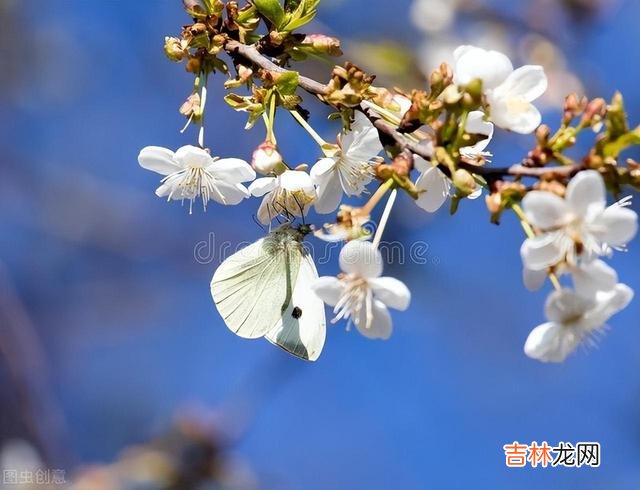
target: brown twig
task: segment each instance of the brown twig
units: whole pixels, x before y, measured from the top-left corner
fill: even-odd
[[[255,45],[247,45],[234,40],[228,40],[225,46],[225,51],[233,57],[238,55],[250,61],[254,64],[264,69],[278,73],[285,73],[291,71],[277,65],[260,53]],[[310,93],[316,95],[328,95],[328,87],[319,82],[304,76],[299,76],[298,83],[301,88]]]
[[[541,178],[545,176],[556,175],[564,177],[570,177],[584,168],[582,164],[550,167],[530,167],[520,164],[516,164],[506,167],[492,167],[480,166],[475,163],[462,157],[458,163],[458,167],[479,175],[490,181],[496,181],[508,176],[515,177],[528,177]],[[358,109],[367,117],[378,131],[383,142],[392,142],[402,151],[408,151],[431,162],[433,155],[431,150],[410,140],[393,126],[380,117],[373,111],[362,104]],[[261,68],[278,73],[284,73],[291,71],[277,65],[261,53],[255,45],[247,45],[234,40],[228,40],[225,46],[225,51],[234,58],[241,57]],[[299,76],[299,86],[308,93],[318,96],[326,96],[329,92],[328,86],[307,77]],[[441,163],[437,166],[445,175],[450,176],[450,169],[445,165]]]

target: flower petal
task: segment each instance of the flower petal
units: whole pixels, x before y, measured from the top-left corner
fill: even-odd
[[[278,179],[279,180],[278,185],[283,189],[289,191],[303,191],[307,194],[315,195],[315,188],[310,175],[303,171],[287,170],[280,175]]]
[[[512,72],[501,85],[496,88],[493,95],[498,98],[520,98],[524,101],[531,102],[540,97],[547,89],[548,85],[548,81],[545,73],[543,67],[536,65],[525,65]]]
[[[554,229],[565,225],[572,217],[566,202],[560,197],[550,192],[540,191],[530,191],[524,198],[522,202],[524,212],[529,222],[534,226],[544,230]]]
[[[428,212],[432,213],[438,210],[444,203],[449,195],[450,185],[449,179],[436,167],[432,166],[420,175],[415,184],[418,191],[421,191],[415,202],[419,207]]]
[[[236,158],[219,159],[209,165],[208,169],[215,172],[217,178],[219,178],[231,183],[238,183],[252,181],[256,178],[256,174],[252,167],[245,161]]]
[[[544,362],[563,362],[570,353],[573,352],[580,342],[582,336],[574,329],[565,327],[560,324],[549,322],[538,326],[531,331],[524,345],[524,352],[529,357]]]
[[[545,270],[563,260],[567,250],[564,246],[563,241],[556,233],[549,233],[525,240],[521,248],[521,254],[522,260],[526,268],[536,271]]]
[[[590,224],[590,231],[602,242],[611,247],[622,247],[628,244],[635,236],[638,230],[638,217],[635,211],[617,204],[614,204],[596,216]]]
[[[183,167],[189,166],[196,167],[206,167],[210,165],[213,159],[207,151],[201,148],[190,145],[186,145],[178,149],[175,153],[175,160]]]
[[[491,96],[489,98],[491,109],[491,120],[498,126],[504,129],[523,134],[527,134],[531,133],[540,125],[542,118],[540,113],[536,107],[529,102],[519,101],[514,102],[504,98],[498,98]]]
[[[318,180],[326,176],[335,169],[336,165],[336,159],[327,157],[329,158],[323,158],[317,161],[313,166],[310,171],[310,175],[316,184],[318,184]]]
[[[339,261],[341,269],[348,274],[352,274],[369,279],[379,277],[383,269],[382,256],[379,250],[371,242],[355,240],[347,243],[342,249],[339,256]]]
[[[606,192],[604,182],[602,177],[597,171],[591,170],[586,170],[579,173],[572,178],[567,187],[565,198],[574,214],[579,217],[586,217],[590,210],[600,211],[604,209],[606,204]]]
[[[353,319],[355,325],[359,332],[364,336],[371,339],[378,339],[385,340],[390,338],[393,329],[391,316],[386,306],[381,301],[373,299],[371,313],[371,319],[369,327],[367,329],[366,312],[366,308],[363,307],[357,315]]]
[[[558,291],[554,291],[549,295],[545,304],[545,313],[548,320],[559,323],[575,322],[590,310],[594,306],[594,302],[577,294],[576,292],[570,289],[563,289]]]
[[[327,214],[331,213],[337,209],[343,196],[343,191],[339,176],[335,171],[321,178],[321,182],[318,186],[317,191],[318,194],[317,199],[314,205],[316,210],[320,214]]]
[[[574,286],[577,293],[584,297],[591,298],[595,298],[599,291],[612,291],[618,283],[618,276],[615,270],[609,266],[602,260],[595,260],[588,262],[583,262],[577,267],[571,270]]]
[[[260,197],[272,191],[276,188],[277,184],[277,178],[273,177],[263,177],[257,179],[250,184],[249,188],[249,192],[255,197]]]
[[[499,52],[491,50],[489,51],[473,46],[465,45],[457,48],[454,52],[454,83],[461,85],[465,85],[478,78],[483,81],[483,88],[486,90],[493,89],[500,85],[509,75],[514,70],[511,62],[507,56]]]
[[[465,130],[468,134],[476,134],[488,136],[473,145],[460,148],[460,152],[463,154],[473,156],[482,154],[490,142],[492,138],[494,130],[494,125],[490,122],[484,120],[485,114],[481,111],[473,111],[469,113]]]
[[[526,267],[524,267],[522,272],[524,284],[527,290],[533,292],[539,290],[544,284],[548,275],[547,269],[537,270],[532,270]]]
[[[263,197],[256,216],[259,222],[264,225],[270,225],[271,222],[276,213],[273,207],[271,196],[268,194]]]
[[[379,154],[383,149],[378,131],[372,124],[366,116],[360,112],[356,112],[352,126],[350,131],[343,133],[342,140],[342,151],[345,156],[355,161],[366,162],[371,160]]]
[[[344,283],[337,278],[332,276],[324,276],[319,278],[310,285],[311,290],[325,303],[330,306],[335,306],[338,302],[344,290]]]
[[[634,294],[633,290],[625,284],[617,284],[612,291],[601,291],[596,294],[595,305],[590,311],[586,313],[581,323],[582,328],[589,330],[594,330],[603,326],[609,319],[609,318],[627,307],[633,298]]]
[[[375,297],[389,307],[403,311],[408,308],[411,298],[411,293],[405,284],[401,281],[392,277],[379,277],[368,280]]]
[[[140,151],[138,158],[139,165],[143,168],[156,172],[162,175],[168,175],[177,171],[181,170],[181,168],[174,160],[174,152],[166,148],[154,146],[147,146]]]
[[[216,202],[227,205],[235,205],[239,203],[244,199],[250,197],[250,192],[242,185],[219,180],[215,182],[214,189],[209,197]]]

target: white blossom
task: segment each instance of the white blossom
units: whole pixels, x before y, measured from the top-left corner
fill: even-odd
[[[343,133],[339,137],[337,153],[333,156],[321,159],[311,168],[311,175],[318,189],[318,196],[315,206],[317,212],[321,214],[327,214],[336,210],[342,198],[343,193],[349,196],[359,196],[374,178],[374,173],[371,165],[372,161],[382,150],[378,132],[364,114],[357,112],[351,130]]]
[[[305,171],[288,170],[275,177],[265,177],[256,179],[249,187],[250,193],[256,197],[264,196],[258,211],[257,217],[261,224],[268,225],[277,215],[294,216],[302,216],[306,215],[311,204],[316,200],[317,196],[313,180]]]
[[[417,155],[414,159],[414,166],[421,173],[414,185],[420,193],[415,202],[422,209],[431,213],[436,212],[445,202],[451,194],[451,181],[440,169]],[[484,120],[484,113],[480,111],[471,111],[468,116],[465,131],[469,134],[475,134],[487,136],[473,145],[460,148],[461,155],[470,158],[483,157],[489,155],[485,150],[492,139],[494,128],[493,124]],[[474,200],[481,195],[482,189],[479,185],[477,190],[467,197]],[[426,142],[422,145],[428,149],[433,147],[432,142]]]
[[[523,208],[528,221],[539,230],[540,234],[525,241],[520,249],[525,268],[536,271],[546,269],[566,260],[571,265],[575,265],[578,258],[589,260],[597,256],[610,254],[612,248],[622,248],[635,236],[638,227],[637,214],[629,208],[630,200],[626,199],[607,207],[604,181],[597,171],[587,170],[577,174],[569,183],[564,199],[550,192],[540,191],[529,192],[523,200]]]
[[[249,164],[241,159],[233,158],[220,159],[212,157],[206,150],[188,145],[180,148],[175,152],[163,147],[149,146],[142,149],[138,157],[139,165],[144,168],[166,176],[156,191],[158,197],[166,197],[170,200],[190,200],[190,213],[194,201],[200,196],[205,209],[209,200],[213,200],[219,203],[227,205],[234,205],[249,197],[250,193],[242,183],[255,179],[256,174]]]
[[[576,291],[583,296],[592,297],[599,291],[609,291],[613,289],[618,282],[618,276],[615,270],[600,259],[594,259],[592,260],[579,260],[577,264],[561,264],[555,267],[553,271],[557,277],[568,274],[571,275]],[[525,286],[529,291],[537,291],[542,287],[549,273],[549,270],[533,270],[523,267],[523,278]]]
[[[387,307],[404,310],[408,307],[411,295],[405,284],[393,277],[381,277],[383,267],[381,253],[371,242],[355,240],[347,243],[340,252],[339,262],[343,273],[337,277],[320,277],[311,288],[327,304],[334,307],[334,323],[342,319],[346,319],[353,323],[361,334],[369,338],[388,339],[392,332],[392,320]]]
[[[527,356],[545,362],[562,362],[580,343],[585,341],[601,330],[609,318],[626,307],[633,297],[633,291],[627,286],[623,284],[617,284],[611,291],[598,291],[594,297],[585,297],[570,289],[555,291],[548,297],[545,308],[548,321],[533,329],[525,342],[524,351]]]
[[[489,51],[473,46],[465,45],[457,48],[454,53],[455,62],[454,67],[454,82],[463,86],[475,79],[481,79],[491,112],[491,120],[499,127],[523,134],[531,133],[540,125],[541,119],[540,111],[531,103],[537,99],[546,91],[548,83],[543,67],[536,65],[527,65],[514,70],[510,60],[506,55],[496,51]]]

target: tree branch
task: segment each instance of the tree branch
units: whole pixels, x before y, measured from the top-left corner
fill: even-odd
[[[558,175],[564,177],[570,177],[584,168],[583,164],[549,167],[530,167],[520,164],[516,164],[506,167],[493,167],[479,166],[469,159],[461,158],[457,167],[481,176],[490,181],[496,181],[506,176],[541,178],[547,175]],[[428,148],[411,141],[394,127],[376,114],[368,107],[361,105],[358,109],[368,118],[384,139],[393,141],[402,151],[408,151],[430,162],[433,156],[432,151]],[[240,57],[263,69],[278,73],[286,73],[291,71],[277,65],[261,53],[255,45],[247,45],[234,40],[228,40],[225,45],[224,50],[231,56],[235,58]],[[299,86],[308,93],[318,96],[328,95],[329,91],[328,86],[310,78],[299,75]],[[447,176],[451,176],[450,168],[443,164],[438,164],[438,168]]]
[[[247,45],[234,40],[229,40],[225,45],[225,51],[233,57],[238,55],[245,59],[262,68],[277,73],[286,73],[291,71],[277,65],[259,52],[255,45]],[[310,93],[316,95],[327,95],[329,92],[327,86],[314,80],[303,76],[299,76],[298,84],[301,88]]]

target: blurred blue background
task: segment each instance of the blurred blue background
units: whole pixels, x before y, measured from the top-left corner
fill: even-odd
[[[522,285],[519,251],[523,233],[511,215],[498,227],[491,225],[482,200],[466,202],[454,218],[445,209],[430,217],[403,195],[385,236],[407,242],[422,240],[430,245],[427,265],[391,264],[386,269],[409,284],[414,297],[409,311],[394,315],[395,334],[388,342],[370,342],[340,324],[330,328],[322,359],[312,365],[290,358],[264,341],[245,341],[228,332],[212,304],[208,285],[219,258],[205,265],[194,261],[194,246],[215,231],[215,241],[253,241],[263,233],[250,218],[257,208],[257,199],[235,207],[210,206],[206,213],[154,197],[159,177],[138,167],[137,154],[146,144],[174,148],[195,142],[195,129],[179,134],[184,121],[176,110],[191,90],[191,76],[162,56],[163,39],[189,21],[178,0],[102,1],[65,0],[50,2],[11,0],[0,4],[1,121],[0,194],[0,355],[0,434],[2,440],[29,439],[49,461],[72,474],[89,464],[109,464],[128,446],[162,435],[186,406],[215,412],[220,431],[232,433],[227,451],[247,466],[259,488],[298,489],[358,488],[377,489],[539,488],[640,489],[640,361],[639,300],[610,321],[611,327],[597,348],[579,352],[562,365],[544,365],[526,358],[521,349],[530,329],[543,321],[544,292],[529,294]],[[545,122],[556,127],[563,94],[573,90],[609,98],[616,89],[624,93],[633,124],[640,122],[638,2],[622,1],[440,2],[457,10],[440,26],[421,22],[419,9],[409,1],[325,0],[309,30],[340,36],[348,58],[384,73],[379,82],[409,88],[427,84],[417,73],[437,65],[437,56],[464,42],[503,49],[520,65],[530,61],[546,64],[553,86],[546,100]],[[507,469],[502,446],[513,441],[600,441],[603,461],[599,469]],[[222,103],[221,79],[213,79],[209,104],[207,143],[216,155],[249,158],[263,131],[244,132],[245,118]],[[292,122],[282,118],[277,129],[287,160],[312,163],[319,155],[311,140]],[[532,137],[516,137],[499,131],[490,147],[495,165],[517,162],[532,145]],[[613,261],[623,282],[640,291],[640,248],[632,244],[628,253],[617,253]],[[313,124],[329,139],[337,128],[325,120],[326,109],[310,103]],[[323,80],[329,68],[311,65],[308,72]],[[335,261],[320,268],[321,275],[336,273]]]

